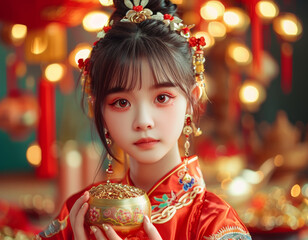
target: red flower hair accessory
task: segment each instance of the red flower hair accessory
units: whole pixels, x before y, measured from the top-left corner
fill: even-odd
[[[91,119],[92,118],[94,114],[93,113],[94,97],[92,96],[91,81],[90,77],[89,76],[90,58],[86,58],[85,60],[81,58],[81,59],[78,60],[78,66],[79,68],[82,73],[81,83],[83,87],[83,91],[89,96],[87,97],[88,103],[88,115]]]
[[[112,27],[112,25],[111,27],[112,23],[111,21],[109,26],[104,26],[102,30],[101,31],[97,33],[97,37],[100,38],[104,38],[106,34]]]
[[[137,5],[139,6],[133,6],[133,10],[137,12],[141,12],[143,10],[143,6],[141,5]]]
[[[192,37],[189,39],[189,43],[190,47],[195,47],[196,49],[196,51],[202,50],[203,48],[206,44],[204,37],[196,38],[197,37]]]
[[[174,20],[174,17],[172,15],[168,14],[164,14],[164,19],[166,20],[170,20],[170,21]]]
[[[85,60],[81,58],[78,61],[78,66],[81,71],[82,71],[83,75],[88,75],[89,71],[89,66],[90,60],[91,59],[87,58]]]

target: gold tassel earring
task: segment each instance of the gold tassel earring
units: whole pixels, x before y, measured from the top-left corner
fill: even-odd
[[[108,178],[107,181],[108,182],[110,181],[110,177],[114,172],[112,166],[112,160],[113,160],[112,156],[108,153],[107,154],[108,164],[108,168],[106,169],[107,177]],[[105,130],[105,136],[106,142],[108,146],[108,148],[111,146],[112,142],[110,138],[110,136],[108,131],[105,127],[104,132]]]
[[[195,179],[189,175],[188,170],[187,163],[188,165],[189,151],[190,145],[189,138],[192,133],[193,133],[192,120],[192,116],[188,114],[186,114],[185,117],[185,125],[183,129],[183,134],[184,134],[186,139],[184,145],[185,152],[184,163],[184,173],[182,173],[180,178],[179,179],[179,183],[183,185],[183,190],[186,191],[192,187],[195,181]]]

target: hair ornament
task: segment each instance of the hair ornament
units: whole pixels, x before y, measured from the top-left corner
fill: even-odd
[[[104,37],[106,34],[111,28],[111,26],[104,26],[102,30],[101,31],[97,33],[97,37],[100,38],[104,38]]]
[[[112,28],[113,20],[111,21],[110,22],[108,26],[104,26],[102,30],[101,31],[97,33],[97,38],[104,38],[107,32]]]
[[[144,7],[148,4],[149,0],[141,0],[134,0],[134,4],[129,0],[124,0],[124,5],[131,10],[127,11],[126,16],[120,21],[123,22],[129,22],[138,23],[142,22],[147,19],[150,19],[153,14],[153,12],[149,9]]]
[[[93,109],[94,101],[95,100],[92,94],[91,85],[91,81],[88,75],[89,75],[89,70],[90,58],[82,59],[82,58],[78,60],[78,66],[82,74],[81,79],[81,83],[83,90],[88,96],[87,95],[88,107],[88,115],[91,119],[93,117],[94,113]]]
[[[194,51],[192,62],[193,62],[195,77],[196,82],[200,89],[201,94],[202,93],[205,93],[205,83],[204,68],[204,64],[205,60],[204,53],[203,49],[206,44],[204,37],[197,38],[195,37],[191,37],[189,40],[189,44],[190,46]],[[206,97],[206,94],[203,95]]]

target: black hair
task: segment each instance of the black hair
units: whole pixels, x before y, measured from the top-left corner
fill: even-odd
[[[104,102],[109,90],[115,87],[119,87],[131,90],[137,87],[141,88],[141,61],[147,60],[152,70],[156,82],[165,81],[171,82],[182,90],[190,103],[194,106],[194,100],[191,96],[191,90],[195,82],[192,61],[192,56],[190,47],[186,39],[170,29],[164,22],[152,19],[148,19],[140,23],[123,22],[118,21],[124,17],[129,9],[126,7],[123,0],[115,0],[114,3],[116,9],[111,18],[114,22],[111,29],[107,33],[104,38],[100,39],[93,48],[90,58],[89,70],[91,81],[91,88],[92,94],[95,100],[94,109],[94,121],[100,138],[108,153],[113,155],[107,144],[104,129],[104,118],[102,110]],[[157,12],[174,15],[176,11],[176,5],[167,0],[150,0],[146,7],[153,11],[154,15]]]

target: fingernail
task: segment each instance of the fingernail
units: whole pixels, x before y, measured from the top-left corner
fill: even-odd
[[[103,229],[106,231],[109,229],[107,225],[106,224],[102,224]]]
[[[87,204],[87,202],[85,202],[82,206],[82,208],[86,208]]]
[[[150,220],[148,216],[146,215],[144,216],[145,220],[146,223],[150,223]]]
[[[94,233],[97,231],[97,227],[94,226],[90,226],[91,231]]]
[[[86,197],[88,196],[89,192],[87,191],[85,192],[84,192],[83,196]]]

